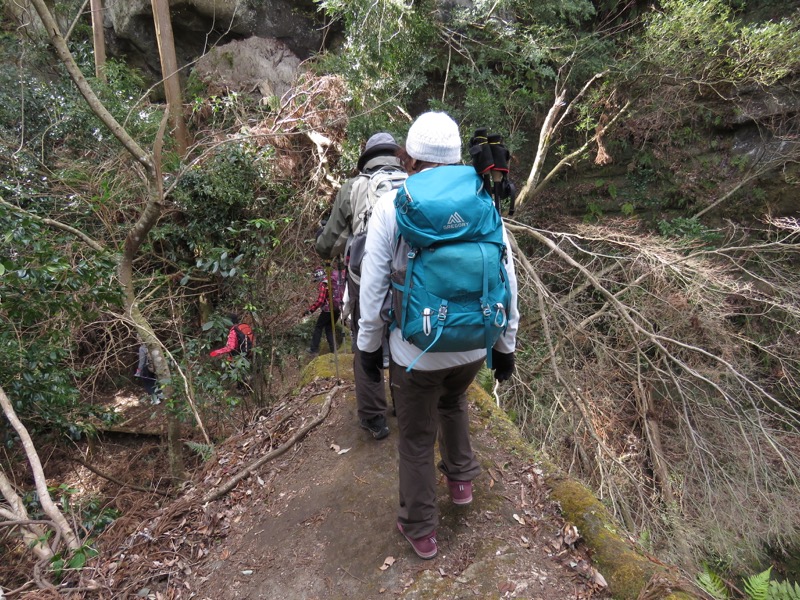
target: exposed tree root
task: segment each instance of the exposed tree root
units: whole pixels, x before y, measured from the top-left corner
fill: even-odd
[[[231,490],[241,481],[247,477],[256,469],[273,459],[283,454],[302,438],[310,431],[322,422],[328,416],[333,398],[337,392],[341,389],[342,385],[336,385],[326,397],[324,404],[317,418],[302,428],[289,440],[281,446],[263,456],[247,465],[243,469],[223,483],[207,494],[202,499],[202,503],[205,503],[216,500],[223,496]]]

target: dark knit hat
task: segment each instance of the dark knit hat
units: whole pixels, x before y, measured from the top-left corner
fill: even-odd
[[[371,136],[368,140],[363,151],[358,160],[357,167],[359,171],[363,170],[365,163],[371,158],[381,153],[396,153],[399,147],[392,135],[385,132],[379,132]]]

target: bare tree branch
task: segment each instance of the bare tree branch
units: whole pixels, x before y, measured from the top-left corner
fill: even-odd
[[[20,438],[27,458],[30,464],[34,478],[36,489],[42,509],[53,522],[71,550],[77,550],[81,545],[76,534],[72,529],[64,516],[56,506],[49,494],[47,483],[41,463],[34,444],[27,430],[18,417],[10,401],[2,388],[0,388],[0,405],[6,417]]]

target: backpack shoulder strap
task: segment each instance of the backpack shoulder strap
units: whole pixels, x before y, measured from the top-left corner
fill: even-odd
[[[353,214],[353,230],[354,234],[366,231],[368,221],[373,208],[379,197],[388,192],[400,188],[408,175],[399,166],[388,165],[379,168],[368,174],[362,173],[354,183],[351,192],[351,199]]]
[[[358,175],[352,183],[350,190],[350,201],[352,217],[352,231],[354,235],[366,229],[367,213],[370,208],[368,205],[368,192],[369,176],[363,173]]]

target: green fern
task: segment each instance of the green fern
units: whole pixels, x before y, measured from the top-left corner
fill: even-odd
[[[768,600],[800,600],[800,585],[786,581],[780,582],[772,581],[770,584],[768,596],[767,595]]]
[[[748,577],[744,580],[744,588],[750,600],[767,600],[770,586],[770,576],[772,567],[771,567],[759,574]]]
[[[213,445],[204,444],[191,441],[185,441],[186,445],[200,456],[204,462],[208,461],[213,455],[215,449]]]
[[[727,587],[721,578],[715,573],[706,567],[704,571],[698,575],[697,582],[700,587],[711,596],[717,600],[728,600],[730,596]]]

